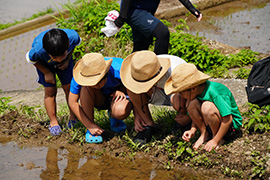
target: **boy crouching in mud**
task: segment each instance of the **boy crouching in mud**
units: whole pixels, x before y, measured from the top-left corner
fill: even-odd
[[[186,105],[187,111],[192,121],[191,130],[185,131],[182,137],[185,141],[189,141],[194,135],[198,128],[200,130],[201,134],[197,141],[194,143],[193,147],[196,151],[204,142],[209,141],[205,144],[204,149],[209,152],[214,149],[217,149],[219,145],[223,144],[225,139],[231,138],[240,128],[242,124],[242,118],[234,98],[230,90],[224,84],[209,81],[210,76],[207,75],[198,70],[195,65],[188,63],[178,65],[172,72],[172,74],[165,84],[165,93],[167,94],[178,93],[187,100]]]

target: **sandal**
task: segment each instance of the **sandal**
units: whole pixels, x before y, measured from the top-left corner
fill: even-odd
[[[49,124],[49,130],[52,136],[56,136],[61,134],[62,131],[60,126],[58,125],[51,127]]]
[[[154,133],[154,127],[152,126],[144,126],[145,130],[143,131],[137,132],[139,133],[135,136],[133,141],[136,143],[141,143],[139,144],[143,145],[151,141],[152,137],[152,136]]]
[[[87,130],[85,137],[87,143],[102,143],[103,141],[103,140],[102,136],[98,135],[97,136],[93,136],[89,130]]]
[[[74,127],[76,123],[77,125],[78,121],[76,120],[69,120],[67,127],[70,129]]]
[[[124,121],[123,120],[119,120],[115,118],[113,118],[110,116],[110,112],[108,110],[108,114],[110,122],[110,129],[116,133],[118,133],[124,131],[126,129],[126,125]]]

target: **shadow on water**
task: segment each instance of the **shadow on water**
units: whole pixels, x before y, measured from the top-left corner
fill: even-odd
[[[161,167],[163,165],[153,165],[151,162],[141,159],[135,161],[127,160],[126,161],[112,158],[107,156],[97,157],[88,155],[83,156],[79,154],[75,150],[59,149],[51,147],[21,147],[9,139],[4,138],[0,138],[0,152],[1,156],[0,173],[0,179],[41,179],[45,180],[66,179],[80,179],[103,180],[113,180],[124,179],[128,180],[135,179],[163,180],[168,179],[210,179],[202,176],[197,176],[185,171],[165,170]]]

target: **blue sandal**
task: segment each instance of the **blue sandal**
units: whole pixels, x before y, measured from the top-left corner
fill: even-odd
[[[52,136],[55,136],[60,135],[62,131],[60,126],[59,125],[51,127],[49,124],[49,130]]]
[[[69,120],[67,127],[70,129],[74,127],[76,123],[77,125],[78,121],[79,120]]]
[[[103,141],[103,140],[102,136],[98,135],[99,136],[93,136],[89,130],[87,130],[85,137],[87,143],[102,143]]]
[[[110,129],[115,132],[118,133],[124,131],[126,129],[126,125],[124,121],[123,120],[119,120],[115,118],[113,118],[110,116],[110,112],[108,110],[108,114],[110,122]]]

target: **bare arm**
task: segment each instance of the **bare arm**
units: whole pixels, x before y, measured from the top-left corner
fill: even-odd
[[[101,135],[104,130],[102,129],[94,123],[94,119],[89,119],[83,110],[78,102],[79,98],[79,94],[73,94],[71,91],[69,94],[69,100],[68,102],[71,109],[74,113],[76,116],[93,135]]]

